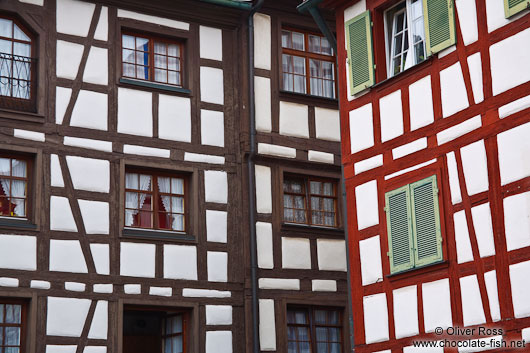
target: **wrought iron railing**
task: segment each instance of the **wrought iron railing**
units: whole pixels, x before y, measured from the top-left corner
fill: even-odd
[[[30,104],[34,101],[34,86],[36,74],[36,64],[37,60],[33,58],[23,56],[4,53],[0,53],[0,105],[14,109],[27,109]]]

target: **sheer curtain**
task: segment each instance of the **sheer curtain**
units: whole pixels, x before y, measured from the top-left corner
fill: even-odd
[[[180,207],[179,197],[173,197],[173,210],[172,208],[170,196],[166,195],[160,195],[163,204],[166,211],[172,219],[171,224],[171,229],[176,230],[184,230],[184,217],[180,215],[176,214],[172,214],[173,211],[178,212],[183,212],[182,206]],[[165,177],[158,177],[158,188],[161,193],[172,194],[183,194],[183,180],[181,179]]]
[[[127,192],[125,201],[127,210],[126,211],[126,215],[125,226],[133,226],[134,217],[139,211],[142,207],[145,201],[146,195],[145,193],[141,193],[138,199],[138,193],[132,192]],[[151,181],[151,177],[147,175],[139,175],[139,185],[137,185],[138,181],[138,174],[126,173],[126,188],[137,189],[141,191],[146,191],[150,189]]]
[[[26,182],[21,180],[0,179],[0,183],[6,196],[10,197],[9,202],[15,204],[15,207],[13,211],[16,216],[23,217],[25,216],[25,206],[26,186]],[[12,176],[21,177],[26,177],[26,161],[12,160]],[[0,161],[0,175],[10,175],[10,159],[2,159]]]

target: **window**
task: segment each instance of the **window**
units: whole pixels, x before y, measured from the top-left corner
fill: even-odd
[[[374,58],[374,50],[386,52],[385,58],[386,62],[377,62],[377,68],[384,67],[377,78],[381,80],[395,75],[423,61],[431,55],[439,52],[455,44],[456,40],[454,5],[453,0],[405,0],[390,8],[378,8],[368,10],[345,23],[349,73],[348,78],[351,96],[374,85],[376,65]],[[385,29],[374,33],[384,33],[374,39],[372,31],[372,22],[371,11],[382,16],[375,16],[375,22],[373,26]],[[378,60],[383,55],[377,55]],[[380,22],[379,17],[385,20]]]
[[[26,307],[24,303],[8,299],[0,299],[0,352],[4,353],[21,353],[24,351],[26,316]]]
[[[389,57],[389,76],[395,75],[425,60],[425,42],[423,12],[422,0],[406,0],[386,12],[387,38]]]
[[[186,193],[187,183],[187,178],[182,175],[178,175],[167,173],[157,173],[139,170],[141,171],[128,170],[125,175],[125,226],[138,228],[155,229],[183,232],[187,232],[187,197]]]
[[[342,336],[342,316],[340,310],[314,307],[304,308],[287,308],[288,353],[343,353]]]
[[[390,268],[392,274],[419,267],[439,262],[443,259],[437,183],[435,175],[385,193],[387,228],[389,247]]]
[[[504,0],[505,15],[506,19],[526,9],[530,8],[530,0]]]
[[[312,178],[297,176],[284,176],[283,187],[283,199],[284,221],[290,223],[306,224],[311,225],[331,227],[337,227],[338,223],[337,218],[337,181],[326,179]]]
[[[30,34],[22,25],[12,18],[6,17],[0,15],[0,94],[2,105],[9,108],[14,108],[27,105],[34,95],[34,89],[32,82],[34,76],[35,59],[32,59],[32,40]]]
[[[188,313],[187,312],[158,309],[133,307],[124,310],[123,325],[123,353],[181,353],[186,352],[187,342]]]
[[[293,92],[331,98],[335,98],[335,59],[332,47],[325,37],[315,34],[296,30],[282,29],[282,74],[283,90]]]
[[[5,217],[10,217],[27,218],[28,208],[28,169],[29,161],[24,159],[0,155],[0,216]]]
[[[180,42],[138,34],[130,33],[124,33],[122,36],[122,71],[123,77],[125,77],[168,84],[180,87],[183,86],[182,68],[183,52],[183,46]]]

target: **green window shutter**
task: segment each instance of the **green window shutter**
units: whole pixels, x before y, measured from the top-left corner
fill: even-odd
[[[348,60],[350,71],[350,90],[351,94],[357,93],[373,85],[374,83],[374,68],[372,36],[371,26],[370,11],[366,11],[346,23],[345,25],[347,33],[346,32]]]
[[[409,185],[410,186],[413,233],[414,234],[415,262],[416,267],[433,263],[442,260],[443,256],[442,251],[442,240],[441,236],[437,187],[436,176],[432,176]]]
[[[412,221],[410,211],[410,194],[408,185],[392,191],[385,194],[386,204],[387,229],[389,246],[389,256],[391,273],[397,273],[412,268],[414,265],[413,248],[412,227]]]
[[[456,43],[455,18],[453,0],[423,0],[424,21],[426,37],[426,44],[427,54],[430,55],[438,52]]]
[[[504,0],[505,15],[506,19],[512,16],[525,9],[530,7],[530,0]]]

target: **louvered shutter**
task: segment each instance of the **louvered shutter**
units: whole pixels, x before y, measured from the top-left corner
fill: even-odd
[[[525,9],[530,7],[530,0],[504,0],[505,15],[506,19],[512,16]]]
[[[443,256],[442,251],[442,243],[439,214],[438,195],[436,176],[431,177],[421,180],[410,185],[413,235],[414,236],[415,260],[416,267],[433,263],[442,260]]]
[[[391,273],[397,273],[414,267],[412,228],[412,221],[410,211],[410,194],[408,185],[385,194],[386,203],[387,229],[389,247],[389,257]]]
[[[351,94],[357,93],[373,85],[374,81],[373,47],[372,40],[370,12],[366,11],[346,23],[346,30],[347,48],[350,79],[350,90]]]
[[[453,0],[423,0],[424,19],[426,38],[426,44],[427,54],[430,55],[438,52],[456,43],[454,5]]]

